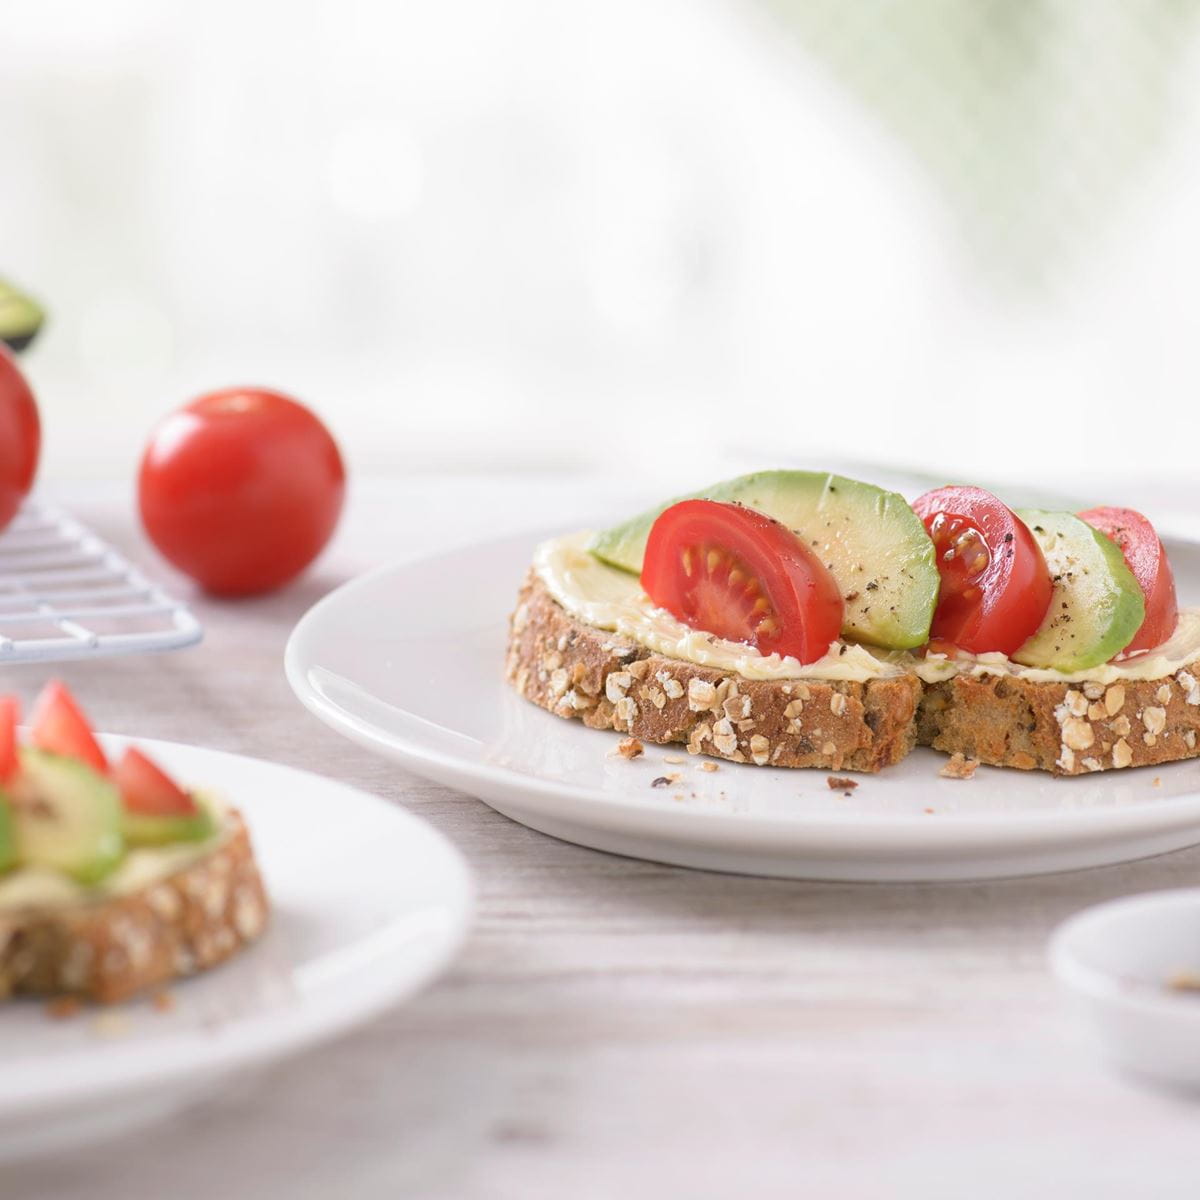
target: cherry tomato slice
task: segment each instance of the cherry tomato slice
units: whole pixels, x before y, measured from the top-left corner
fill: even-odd
[[[1145,618],[1135,637],[1125,649],[1123,655],[1152,648],[1169,639],[1175,631],[1178,618],[1178,608],[1173,573],[1165,550],[1152,524],[1139,512],[1126,508],[1102,506],[1079,513],[1080,518],[1116,542],[1143,592],[1145,601]]]
[[[1042,551],[1028,527],[996,497],[979,488],[951,486],[928,491],[912,504],[935,545],[941,581],[939,600],[931,628],[931,641],[945,642],[973,654],[996,652],[1011,655],[1038,629],[1049,607],[1052,595],[1052,584]]]
[[[54,680],[46,685],[36,700],[30,722],[33,744],[44,751],[80,760],[101,773],[107,772],[108,764],[103,751],[96,740],[87,721],[70,692],[60,681]]]
[[[129,812],[149,816],[195,816],[199,810],[195,800],[155,763],[138,749],[129,746],[113,770],[113,778],[120,792],[124,806]]]
[[[743,506],[704,500],[687,500],[667,508],[656,520],[649,535],[641,580],[649,599],[686,624],[724,639],[747,643],[766,655],[778,653],[808,664],[824,656],[840,633],[844,604],[833,577],[808,546],[782,524]]]
[[[17,742],[16,728],[19,717],[19,702],[15,696],[0,696],[0,782],[7,782],[16,774],[18,767]]]

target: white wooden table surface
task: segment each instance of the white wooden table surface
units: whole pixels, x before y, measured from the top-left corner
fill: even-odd
[[[856,1197],[1195,1197],[1200,1187],[1200,1104],[1138,1088],[1107,1073],[1084,1048],[1043,965],[1043,944],[1052,925],[1084,905],[1135,891],[1200,883],[1200,848],[1119,868],[979,885],[836,885],[768,881],[708,874],[626,860],[559,843],[511,823],[470,798],[419,780],[326,730],[292,698],[280,665],[291,624],[327,589],[376,562],[614,509],[613,494],[561,481],[445,480],[360,488],[333,550],[302,583],[272,598],[223,604],[196,599],[207,641],[195,651],[69,667],[62,671],[105,730],[190,741],[288,763],[341,779],[405,805],[444,831],[467,855],[480,887],[477,921],[458,963],[420,998],[338,1042],[239,1083],[218,1099],[122,1141],[0,1170],[2,1200],[128,1200],[139,1197],[305,1200],[309,1197],[566,1198],[787,1196]],[[125,494],[81,488],[53,494],[142,562],[163,573],[140,539]],[[35,667],[8,669],[0,683],[31,697],[45,673]]]

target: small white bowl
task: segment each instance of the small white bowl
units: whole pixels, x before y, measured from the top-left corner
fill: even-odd
[[[1138,895],[1094,906],[1065,921],[1052,935],[1048,952],[1052,971],[1072,994],[1099,1041],[1103,1053],[1118,1069],[1179,1088],[1200,1089],[1200,920],[1200,889],[1178,889]]]

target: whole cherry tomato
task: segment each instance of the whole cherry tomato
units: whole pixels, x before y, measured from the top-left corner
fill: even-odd
[[[139,505],[144,526],[151,540],[167,559],[213,594],[232,596],[258,593],[276,588],[297,576],[325,546],[337,523],[344,497],[345,471],[337,445],[323,423],[306,407],[279,392],[254,388],[232,388],[204,395],[171,414],[154,431],[143,456],[139,477]]]
[[[37,468],[40,450],[40,424],[37,406],[32,392],[13,356],[4,346],[0,344],[0,529],[5,528],[17,513],[22,501],[31,489]]]

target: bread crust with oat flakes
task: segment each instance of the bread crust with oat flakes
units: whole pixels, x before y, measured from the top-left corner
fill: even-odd
[[[1156,765],[1197,757],[1200,728],[1200,685],[1191,671],[1184,669],[1168,677],[1108,684],[1036,682],[998,675],[964,675],[926,686],[918,714],[918,742],[949,754],[958,753],[989,765],[1042,770],[1065,777],[1116,768]]]
[[[506,672],[509,681],[523,697],[562,717],[579,719],[591,728],[615,730],[651,743],[685,743],[691,752],[751,764],[874,772],[900,761],[917,744],[988,765],[1045,771],[1062,776],[1167,763],[1200,756],[1200,670],[1184,668],[1167,677],[1107,684],[1030,681],[1008,675],[965,675],[927,685],[911,674],[866,682],[759,681],[655,654],[630,639],[589,626],[562,609],[532,570],[523,584],[510,627]]]
[[[585,624],[561,607],[532,570],[524,581],[510,626],[505,675],[518,694],[561,717],[580,720],[590,728],[614,730],[657,744],[683,743],[690,752],[759,765],[875,772],[904,758],[914,745],[921,682],[913,675],[897,675],[863,682],[806,680],[762,681],[656,654],[630,639]]]
[[[118,1003],[147,988],[161,986],[223,962],[260,934],[269,915],[269,906],[246,827],[236,810],[225,814],[225,832],[212,849],[180,869],[127,894],[59,906],[0,913],[0,998],[11,995],[75,996],[104,1004]]]

